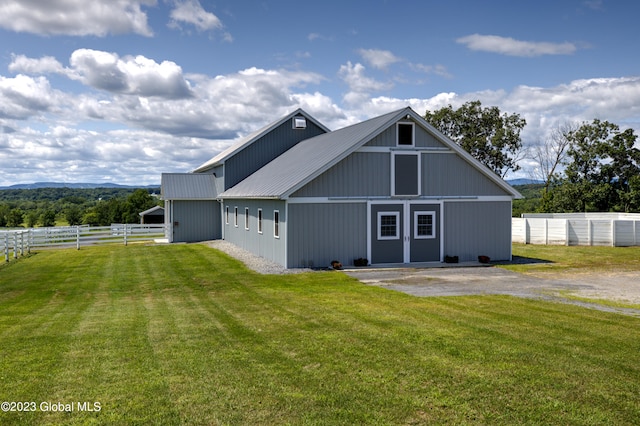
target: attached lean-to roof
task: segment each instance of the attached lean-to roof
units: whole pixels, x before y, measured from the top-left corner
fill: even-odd
[[[194,170],[192,171],[195,173],[201,173],[222,164],[229,158],[252,144],[266,134],[270,132],[282,124],[296,116],[301,115],[325,131],[330,132],[328,128],[314,118],[305,111],[299,108],[288,115],[274,122],[269,124],[258,130],[238,140],[228,148],[215,156]]]
[[[423,127],[442,143],[455,152],[515,198],[522,198],[521,194],[458,145],[429,124],[418,114],[409,107],[407,107],[363,122],[311,138],[299,143],[233,187],[222,193],[218,198],[261,198],[284,199],[342,160],[402,118],[407,117]]]
[[[217,196],[215,181],[216,177],[212,174],[176,173],[163,173],[161,176],[161,195],[164,200],[215,200]]]

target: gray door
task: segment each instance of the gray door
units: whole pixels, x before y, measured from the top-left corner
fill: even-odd
[[[409,208],[410,236],[409,240],[410,244],[410,262],[423,262],[440,261],[440,204],[422,204],[412,203]]]
[[[441,260],[440,250],[441,234],[440,230],[441,208],[440,204],[431,204],[407,201],[390,204],[372,204],[370,209],[371,237],[371,264],[388,263],[430,262]]]
[[[371,258],[371,263],[404,263],[404,205],[400,203],[398,204],[376,204],[371,206]]]

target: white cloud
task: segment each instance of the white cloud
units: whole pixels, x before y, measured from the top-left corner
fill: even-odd
[[[431,74],[446,78],[452,78],[452,76],[444,65],[438,64],[434,65],[414,64],[410,64],[410,66],[413,70],[427,74]]]
[[[496,90],[466,93],[442,93],[422,98],[396,98],[378,95],[391,86],[368,76],[365,66],[349,62],[340,67],[339,74],[349,88],[343,100],[336,100],[316,87],[325,81],[324,76],[311,72],[249,68],[237,72],[213,77],[199,74],[184,75],[177,65],[158,63],[142,56],[121,58],[113,53],[84,50],[77,50],[67,69],[52,58],[31,59],[20,56],[13,57],[12,70],[33,73],[56,72],[105,91],[89,91],[79,94],[63,92],[52,87],[46,77],[20,74],[0,79],[0,185],[41,180],[90,181],[102,180],[123,183],[157,183],[161,172],[190,170],[207,160],[230,144],[237,137],[251,132],[299,107],[304,108],[330,128],[337,128],[410,105],[420,114],[452,104],[456,108],[465,102],[479,99],[486,106],[498,106],[503,112],[520,114],[528,123],[522,135],[526,144],[533,145],[558,123],[569,121],[589,121],[596,117],[640,130],[640,77],[577,80],[552,87],[520,86],[510,91]],[[171,97],[172,87],[184,87],[188,79],[191,97]]]
[[[359,49],[358,52],[362,57],[364,61],[373,67],[379,69],[384,70],[394,63],[401,62],[402,60],[394,55],[391,51],[386,50],[372,49]]]
[[[43,35],[65,35],[84,36],[91,35],[103,37],[109,34],[116,34],[135,33],[146,36],[152,36],[153,32],[147,23],[147,16],[141,6],[155,6],[157,0],[49,0],[36,2],[19,0],[5,0],[0,3],[0,27],[17,32],[25,32]]]
[[[171,20],[169,26],[172,27],[179,27],[180,23],[184,23],[192,25],[199,31],[205,31],[209,30],[220,29],[223,27],[222,23],[218,17],[212,13],[205,11],[199,1],[200,0],[183,0],[179,1],[176,1],[174,9],[170,13]]]
[[[15,73],[36,74],[34,75],[54,73],[64,74],[66,71],[60,62],[55,57],[47,56],[37,59],[29,58],[23,55],[12,55],[12,61],[9,65],[9,71]]]
[[[70,64],[77,79],[92,87],[114,93],[136,95],[147,97],[160,97],[172,99],[187,98],[193,96],[189,84],[183,76],[181,67],[170,61],[164,61],[160,64],[141,55],[134,57],[128,56],[121,58],[114,53],[85,49],[80,49],[73,52],[70,59]]]
[[[20,74],[13,78],[7,78],[0,75],[0,119],[17,119],[21,120],[41,114],[58,110],[63,103],[64,96],[59,92],[54,90],[50,87],[49,81],[44,77],[33,78]]]
[[[565,55],[574,53],[577,49],[575,45],[567,42],[563,43],[521,41],[508,37],[504,37],[493,35],[488,35],[474,34],[456,39],[457,43],[466,45],[471,50],[490,52],[510,56],[529,57],[533,57],[545,55]]]
[[[343,81],[349,86],[349,91],[344,97],[344,101],[350,105],[355,105],[363,102],[367,100],[372,92],[390,89],[393,84],[380,82],[372,78],[365,76],[365,67],[361,64],[357,62],[354,66],[350,61],[340,67],[338,74]]]

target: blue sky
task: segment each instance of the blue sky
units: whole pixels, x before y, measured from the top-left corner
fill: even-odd
[[[603,119],[640,132],[640,59],[638,55],[640,2],[607,0],[521,1],[326,1],[322,2],[219,0],[0,0],[0,186],[38,181],[107,182],[126,184],[158,184],[162,172],[189,172],[222,150],[237,138],[301,107],[332,129],[410,105],[419,113],[473,100],[523,116],[528,123],[522,134],[526,147],[535,147],[562,123]],[[528,177],[536,171],[535,161],[523,159],[522,171],[507,177]]]

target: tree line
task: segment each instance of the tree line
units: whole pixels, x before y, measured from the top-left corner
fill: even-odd
[[[139,213],[157,205],[161,205],[159,198],[151,195],[158,192],[160,188],[140,189],[118,188],[98,188],[86,189],[64,188],[40,188],[38,189],[17,189],[0,190],[0,227],[34,227],[38,226],[47,227],[62,224],[73,226],[85,224],[93,226],[107,226],[113,223],[140,223]]]

